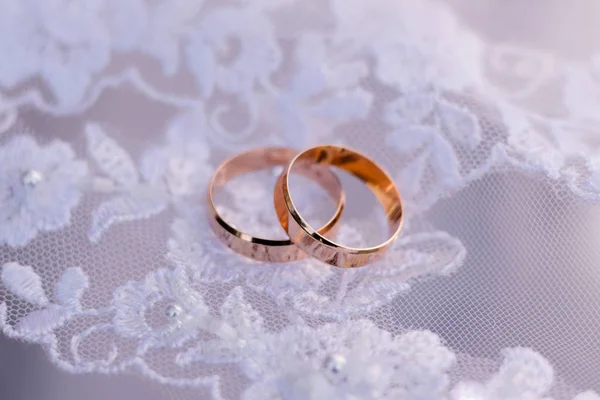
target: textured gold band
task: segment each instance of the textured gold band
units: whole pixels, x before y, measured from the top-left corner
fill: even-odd
[[[329,145],[313,147],[302,152],[292,159],[279,177],[274,192],[274,202],[278,217],[281,224],[288,234],[292,242],[306,253],[326,263],[340,267],[358,267],[375,261],[380,258],[396,239],[401,229],[403,213],[400,195],[394,183],[387,173],[380,168],[377,164],[359,152],[343,147]],[[289,184],[289,176],[292,170],[298,168],[298,172],[307,167],[314,164],[338,167],[352,174],[364,182],[375,195],[384,208],[389,225],[390,237],[383,243],[377,246],[366,248],[352,248],[346,247],[324,237],[320,232],[313,229],[299,213],[294,204],[290,195]]]
[[[305,253],[301,251],[289,240],[274,240],[255,237],[238,230],[225,221],[218,213],[214,201],[214,193],[228,181],[245,173],[271,168],[279,165],[284,166],[291,161],[297,152],[291,149],[285,148],[270,147],[251,150],[229,158],[218,167],[209,184],[207,196],[208,213],[210,226],[218,238],[233,250],[243,255],[260,261],[283,262],[296,260],[306,257]],[[319,183],[338,204],[333,217],[319,230],[320,234],[332,233],[341,216],[345,202],[345,197],[338,178],[329,169],[307,164],[298,171],[303,175]]]

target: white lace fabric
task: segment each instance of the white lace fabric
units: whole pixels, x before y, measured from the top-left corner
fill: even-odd
[[[495,43],[468,25],[454,8],[442,1],[335,0],[127,1],[0,0],[0,169],[0,323],[6,336],[43,345],[54,364],[70,372],[138,373],[190,398],[241,399],[305,399],[600,400],[600,278],[597,222],[600,179],[598,119],[600,56],[592,54],[579,61],[517,42]],[[259,263],[237,255],[218,242],[207,225],[204,202],[206,184],[220,161],[238,151],[261,146],[303,147],[324,143],[348,145],[371,156],[393,175],[404,199],[406,223],[401,235],[384,260],[357,270],[341,270],[311,259],[285,264]],[[222,192],[221,213],[241,227],[269,236],[282,236],[272,206],[273,170],[240,178]],[[380,211],[363,188],[342,175],[349,202],[338,242],[357,246],[374,244],[380,239]],[[304,186],[292,191],[303,213],[325,216],[320,194]]]

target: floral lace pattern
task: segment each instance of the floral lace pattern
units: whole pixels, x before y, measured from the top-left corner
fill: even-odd
[[[25,2],[8,1],[3,4],[5,11],[2,15],[2,30],[0,44],[2,54],[10,56],[13,62],[3,64],[0,74],[0,81],[4,87],[11,87],[36,75],[41,76],[52,89],[57,102],[69,106],[76,106],[92,81],[92,77],[104,69],[110,61],[110,48],[109,33],[103,24],[100,15],[103,5],[101,1],[94,1],[84,4],[67,6],[67,2],[60,0],[48,2],[34,0]],[[29,13],[33,9],[39,10],[35,13]]]
[[[15,137],[0,150],[0,157],[3,161],[0,173],[0,185],[2,206],[0,210],[0,242],[13,246],[24,246],[41,231],[51,231],[59,229],[69,223],[71,211],[79,202],[82,183],[87,173],[87,164],[83,161],[77,160],[71,148],[64,142],[56,141],[45,147],[40,147],[32,137],[23,135]]]
[[[80,268],[67,268],[55,285],[55,295],[57,303],[53,303],[49,301],[43,289],[41,280],[31,266],[23,266],[17,263],[8,263],[3,266],[1,277],[3,283],[9,291],[19,298],[42,309],[30,313],[14,326],[7,329],[15,335],[35,341],[42,340],[72,317],[81,311],[80,298],[88,284],[88,279]],[[3,304],[3,312],[5,317],[7,304]]]
[[[579,195],[594,200],[598,200],[598,171],[597,154],[598,118],[591,111],[598,103],[596,89],[598,82],[598,56],[594,55],[587,63],[565,63],[547,54],[510,46],[502,46],[492,50],[489,63],[503,80],[493,80],[488,83],[487,90],[500,95],[499,107],[506,125],[511,128],[507,141],[508,146],[507,151],[510,161],[518,163],[534,170],[542,171],[552,178],[566,181],[571,189]],[[547,85],[560,80],[559,96],[553,96],[546,100],[551,104],[544,105],[557,111],[550,117],[543,112],[535,101]],[[512,94],[511,89],[515,83],[522,85],[521,89]],[[534,106],[525,107],[521,105],[528,102]]]
[[[515,347],[514,337],[490,345],[491,352],[466,346],[488,363],[502,347],[496,371],[472,377],[461,369],[462,340],[479,342],[455,314],[470,314],[477,327],[491,305],[479,288],[506,275],[509,268],[492,271],[494,258],[485,254],[489,247],[505,245],[464,212],[480,205],[457,202],[476,236],[456,229],[451,199],[496,173],[516,172],[566,187],[575,200],[557,210],[600,199],[600,167],[597,112],[600,62],[596,54],[578,63],[515,45],[488,43],[467,26],[445,2],[366,0],[295,1],[94,0],[79,4],[62,0],[0,0],[0,56],[0,99],[0,321],[4,335],[45,345],[54,363],[71,372],[105,372],[136,371],[163,384],[206,391],[215,399],[374,399],[599,400],[587,380],[559,392],[565,372],[529,347]],[[244,258],[222,245],[209,230],[203,202],[207,185],[217,164],[233,152],[259,146],[303,147],[330,142],[359,148],[387,168],[398,183],[406,208],[406,224],[400,237],[383,260],[364,268],[343,271],[312,259],[269,265]],[[218,211],[228,220],[275,237],[284,234],[273,217],[271,182],[278,171],[262,171],[269,185],[252,175],[242,177],[226,190]],[[370,246],[379,218],[373,211],[362,206],[357,215],[345,216],[337,241],[360,247]],[[325,199],[307,190],[293,197],[307,214],[318,213]],[[583,319],[594,319],[592,289],[583,288],[576,302]],[[111,118],[124,107],[144,109],[127,123]],[[444,297],[461,278],[470,296]],[[575,335],[579,325],[570,319],[561,335]],[[530,227],[523,239],[546,234]],[[496,188],[492,194],[504,201],[510,194]],[[54,132],[45,117],[58,121],[61,131]],[[431,289],[451,305],[426,296]],[[427,303],[441,309],[435,320]],[[544,265],[529,282],[551,269]],[[489,342],[506,326],[495,326]],[[477,303],[484,311],[477,315],[470,303]],[[567,278],[552,274],[553,283]],[[43,120],[44,132],[34,132]],[[545,242],[544,255],[553,254]]]
[[[243,398],[248,399],[266,398],[271,399],[296,398],[315,399],[327,397],[343,399],[360,398],[374,399],[383,398],[441,398],[450,382],[447,373],[454,360],[454,354],[442,345],[437,335],[424,331],[414,331],[395,337],[373,325],[371,321],[360,320],[344,325],[325,325],[317,329],[294,327],[272,337],[267,343],[264,353],[255,355],[250,363],[243,366],[246,373],[255,383],[244,393]]]
[[[552,386],[554,372],[547,360],[533,350],[524,348],[510,348],[503,351],[504,360],[498,372],[485,383],[464,381],[451,388],[449,375],[456,360],[455,354],[443,344],[438,336],[428,331],[411,331],[395,336],[377,327],[370,320],[349,320],[313,328],[301,322],[277,332],[267,332],[263,316],[244,298],[244,290],[239,286],[233,288],[216,311],[205,304],[199,289],[202,285],[190,278],[184,268],[156,270],[140,282],[130,282],[116,290],[112,305],[106,310],[82,310],[79,299],[88,286],[87,276],[78,268],[67,269],[56,284],[56,303],[50,303],[41,286],[41,279],[30,266],[8,263],[2,267],[2,282],[9,291],[17,297],[42,309],[29,314],[13,327],[6,324],[6,303],[0,310],[4,332],[12,336],[49,344],[55,352],[56,339],[54,331],[70,318],[86,318],[108,313],[113,315],[112,323],[94,325],[73,340],[71,348],[75,362],[71,367],[77,369],[85,368],[87,363],[78,356],[79,343],[95,329],[107,330],[138,341],[136,352],[123,360],[115,347],[107,361],[113,370],[135,366],[144,369],[151,376],[156,373],[144,362],[144,355],[154,349],[166,346],[176,349],[174,362],[180,366],[190,366],[197,362],[222,363],[236,362],[252,383],[241,396],[245,399],[318,399],[327,396],[342,399],[424,398],[443,399],[450,392],[452,399],[540,399]],[[186,381],[191,386],[210,386],[214,398],[221,399],[220,382],[215,376]],[[575,400],[600,398],[594,391],[576,395]],[[176,379],[163,378],[165,382],[176,383]],[[199,332],[209,333],[208,338]]]
[[[139,172],[130,156],[115,140],[111,138],[96,124],[88,124],[85,131],[89,153],[105,176],[94,179],[100,191],[117,194],[100,205],[92,214],[92,226],[89,232],[89,237],[92,242],[98,241],[103,232],[116,222],[147,218],[166,209],[169,204],[183,198],[199,194],[208,182],[212,169],[208,163],[209,154],[204,140],[193,133],[195,127],[202,126],[203,116],[195,114],[189,114],[173,120],[166,133],[166,145],[149,149],[142,157]]]

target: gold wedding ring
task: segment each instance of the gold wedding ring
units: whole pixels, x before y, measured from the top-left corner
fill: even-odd
[[[289,163],[278,178],[274,192],[274,205],[280,222],[294,244],[304,252],[322,261],[335,266],[349,268],[362,266],[380,259],[398,236],[402,226],[403,212],[400,194],[391,178],[375,162],[358,152],[347,148],[331,145],[314,147],[306,150],[295,156]],[[313,165],[324,165],[338,167],[352,174],[364,182],[375,195],[384,209],[388,223],[390,237],[383,243],[374,247],[362,248],[350,248],[337,243],[325,237],[318,231],[311,227],[299,213],[290,195],[289,182],[290,173],[298,167],[298,172]]]
[[[226,246],[243,255],[260,261],[281,262],[298,260],[307,256],[290,240],[276,240],[260,238],[241,232],[225,221],[217,211],[214,201],[214,193],[230,180],[243,174],[271,168],[275,166],[286,166],[298,152],[287,148],[270,147],[256,149],[241,153],[223,162],[217,169],[209,184],[207,196],[207,202],[209,213],[209,224],[216,235]],[[338,178],[328,169],[313,165],[304,164],[304,168],[299,168],[299,173],[315,181],[326,190],[329,195],[336,201],[337,207],[333,216],[323,227],[318,230],[319,235],[333,233],[340,218],[345,204],[345,196]]]

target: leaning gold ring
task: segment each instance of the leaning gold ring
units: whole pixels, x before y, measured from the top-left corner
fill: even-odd
[[[278,240],[266,239],[252,236],[238,230],[224,220],[218,212],[214,202],[214,193],[230,180],[243,174],[255,171],[267,169],[276,166],[284,166],[293,159],[297,152],[287,148],[269,147],[256,149],[241,153],[226,160],[218,167],[209,184],[207,195],[207,202],[209,213],[209,223],[214,233],[226,246],[243,255],[260,261],[283,262],[298,260],[306,257],[306,254],[296,247],[293,242],[288,239]],[[318,230],[319,234],[335,233],[337,223],[341,217],[345,202],[345,196],[339,180],[336,175],[326,168],[307,165],[298,171],[303,175],[315,181],[326,190],[329,195],[338,203],[334,215],[323,227]]]
[[[380,259],[389,248],[399,235],[402,225],[403,210],[400,194],[390,176],[373,161],[355,150],[337,146],[328,145],[310,148],[300,153],[290,161],[279,177],[277,181],[274,193],[274,202],[279,221],[288,234],[292,242],[306,253],[322,261],[335,266],[349,268],[362,266]],[[320,232],[313,229],[299,213],[292,200],[289,188],[289,175],[295,167],[303,167],[314,164],[338,167],[352,174],[364,182],[375,195],[384,209],[387,217],[390,235],[385,242],[377,246],[365,248],[352,248],[343,246],[323,236]]]

